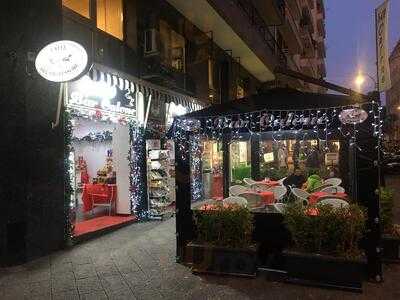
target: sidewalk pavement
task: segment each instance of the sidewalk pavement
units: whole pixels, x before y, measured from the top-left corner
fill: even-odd
[[[307,287],[268,281],[260,275],[255,279],[212,276],[200,276],[192,274],[188,267],[175,263],[175,220],[171,219],[163,222],[136,223],[101,237],[75,246],[71,249],[57,252],[51,255],[20,266],[0,270],[0,299],[97,299],[147,299],[151,300],[162,299],[284,299],[400,299],[400,265],[385,266],[385,282],[381,284],[365,283],[363,295],[348,292]]]

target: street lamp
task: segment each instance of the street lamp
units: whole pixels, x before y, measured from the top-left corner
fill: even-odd
[[[363,73],[360,71],[359,71],[356,77],[354,82],[356,85],[358,89],[358,91],[361,91],[361,86],[364,84],[365,80],[365,76],[369,77],[369,78],[373,81],[375,90],[377,90],[377,81],[371,76],[369,74]]]

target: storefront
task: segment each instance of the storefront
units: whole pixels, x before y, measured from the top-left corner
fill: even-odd
[[[156,218],[161,219],[166,214],[172,215],[175,209],[174,150],[174,142],[165,140],[165,130],[173,117],[193,111],[201,107],[194,99],[159,87],[101,65],[95,64],[87,74],[65,86],[65,123],[66,141],[66,146],[69,150],[69,174],[71,190],[71,223],[72,235],[77,239],[86,237],[92,233],[129,224],[139,219]]]
[[[176,119],[171,134],[176,143],[176,168],[180,175],[177,181],[177,260],[192,264],[195,270],[216,273],[232,272],[255,277],[257,267],[287,275],[287,280],[293,279],[288,265],[293,257],[288,257],[285,251],[293,245],[284,216],[284,210],[291,202],[310,220],[319,214],[318,207],[319,196],[327,197],[341,208],[351,207],[355,209],[351,214],[344,213],[346,223],[365,209],[364,221],[368,229],[356,250],[364,253],[368,261],[367,265],[362,267],[362,276],[328,278],[326,282],[348,287],[359,291],[361,287],[360,278],[366,275],[375,278],[382,278],[381,262],[379,256],[379,201],[375,191],[378,186],[378,173],[374,162],[377,158],[381,128],[379,104],[370,99],[362,101],[346,96],[305,93],[288,89],[274,89],[244,100],[209,107]],[[228,236],[243,224],[240,219],[249,215],[241,210],[239,215],[233,216],[235,208],[229,204],[244,206],[255,222],[244,229],[250,246],[241,252],[237,249],[210,249],[209,244],[198,245],[199,241],[215,238],[211,243],[225,242],[229,244],[230,239],[218,240],[221,236]],[[203,170],[214,164],[221,166],[223,198],[214,197],[210,190],[209,179]],[[335,185],[333,193],[320,190],[305,193],[317,176],[321,181],[320,188],[331,187],[329,180],[340,180],[340,184]],[[306,179],[297,187],[283,184],[285,178],[295,175],[297,169]],[[296,262],[301,265],[301,270],[296,269],[297,274],[313,266],[303,257]],[[340,271],[334,274],[346,274],[346,266],[337,265]],[[234,194],[233,185],[243,192]],[[268,186],[268,190],[259,190],[259,185]],[[203,260],[207,252],[210,257],[207,261]],[[327,269],[321,268],[318,272],[326,273]],[[244,231],[236,233],[243,238]],[[312,279],[317,282],[322,275]],[[217,229],[210,226],[218,223]],[[212,233],[218,230],[222,235]],[[210,144],[204,147],[204,141]]]

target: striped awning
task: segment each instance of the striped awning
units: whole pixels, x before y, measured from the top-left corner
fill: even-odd
[[[159,99],[167,103],[173,102],[178,105],[180,104],[186,108],[191,112],[199,110],[205,107],[203,103],[192,97],[169,90],[165,88],[140,79],[130,75],[120,72],[98,64],[94,64],[88,74],[92,81],[101,81],[105,82],[111,86],[117,86],[122,90],[129,90],[133,93],[140,92],[146,97],[152,96],[154,98]]]

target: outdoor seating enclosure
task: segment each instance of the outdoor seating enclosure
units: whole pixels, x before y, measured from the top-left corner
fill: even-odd
[[[380,237],[379,218],[379,200],[375,193],[378,186],[378,170],[376,166],[378,140],[376,136],[377,121],[380,117],[379,103],[372,100],[362,100],[342,95],[306,93],[284,88],[278,88],[247,98],[216,105],[176,118],[170,132],[176,142],[176,204],[177,262],[185,262],[185,246],[194,237],[191,203],[209,198],[229,197],[229,187],[240,182],[247,177],[257,180],[276,176],[283,177],[287,171],[299,166],[304,169],[321,168],[343,179],[343,185],[350,198],[367,207],[369,232],[365,239],[364,246],[367,254],[369,277],[382,276],[378,245]],[[341,111],[354,108],[361,108],[368,113],[367,119],[359,124],[342,125],[339,118]],[[284,240],[288,235],[281,226],[273,226],[272,216],[266,218],[264,224],[272,224],[268,232],[278,240]],[[313,149],[318,149],[322,153],[317,162],[307,159]],[[286,154],[278,153],[284,148]],[[261,229],[255,228],[255,233]]]

